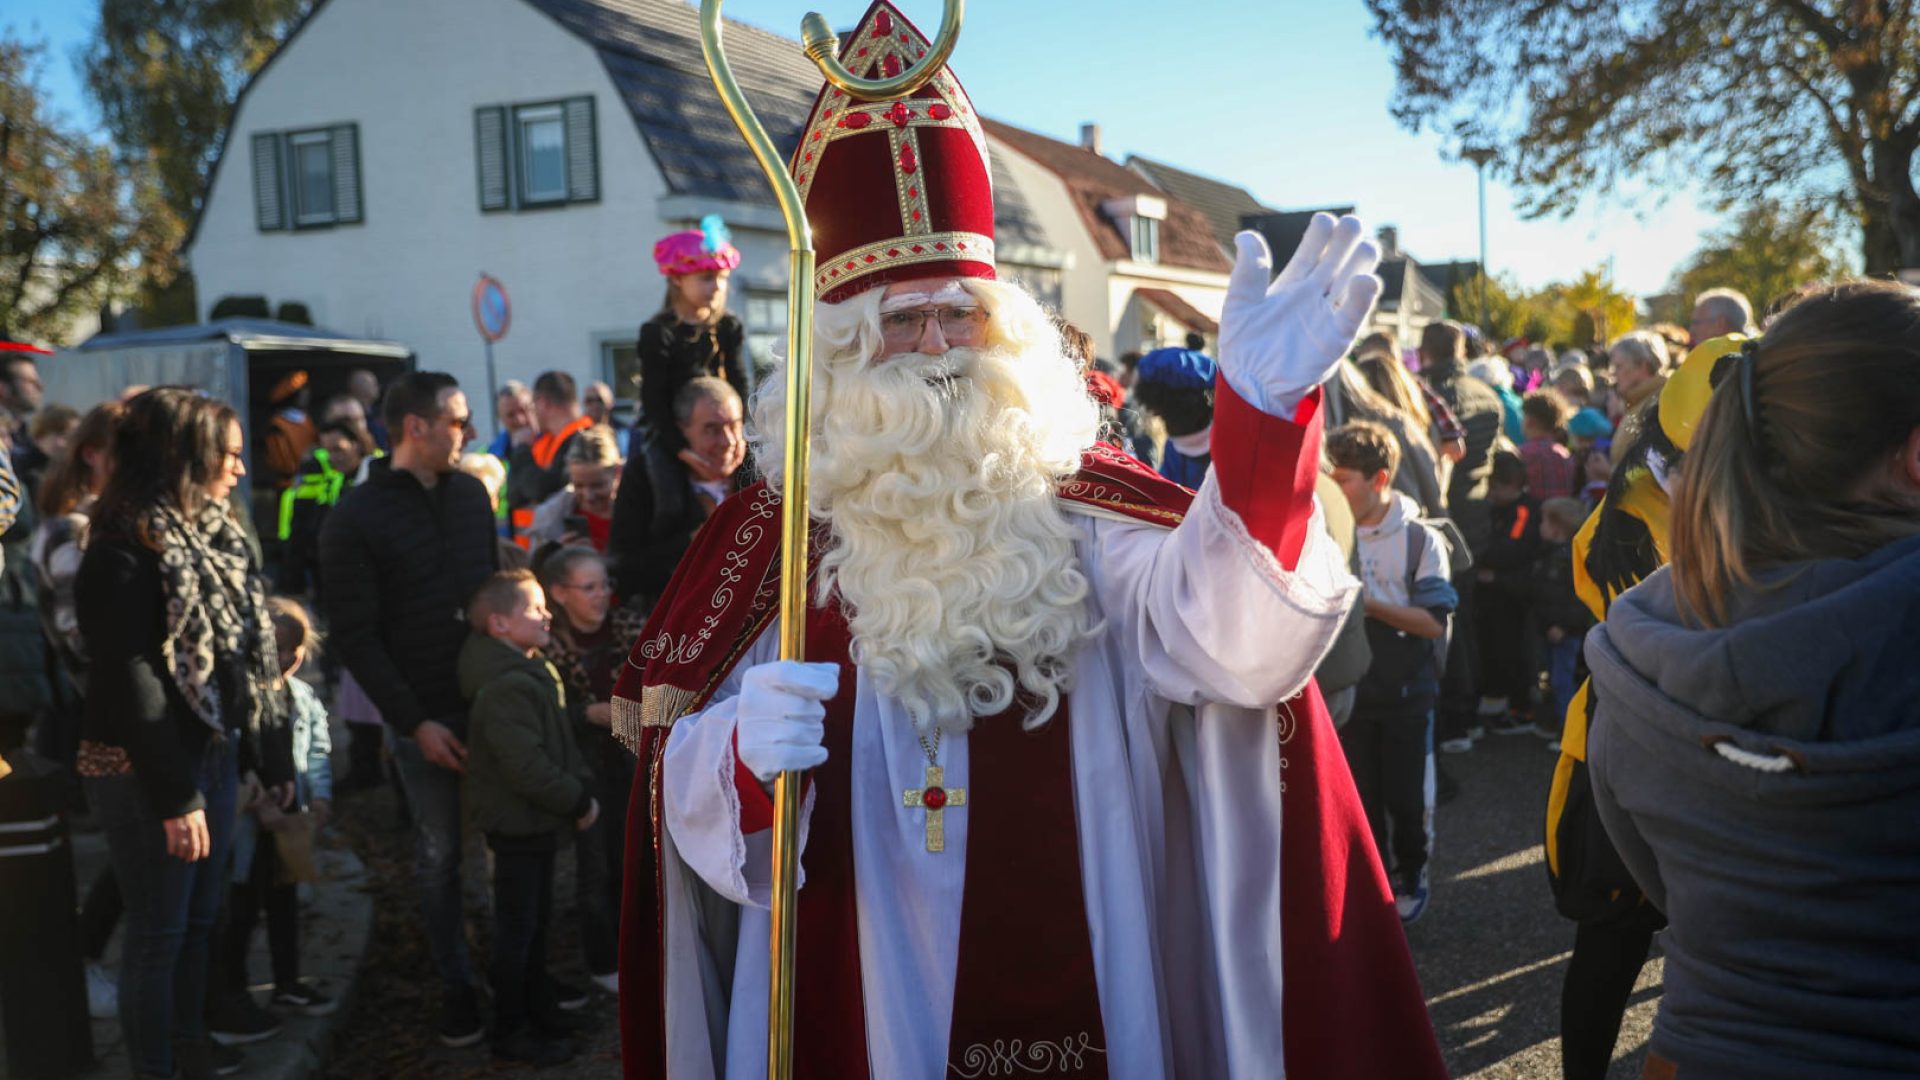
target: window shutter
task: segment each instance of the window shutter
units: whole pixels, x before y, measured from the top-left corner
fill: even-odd
[[[503,210],[510,208],[509,173],[505,108],[496,106],[475,109],[476,159],[480,208],[483,212]]]
[[[592,96],[568,99],[564,104],[564,120],[566,145],[568,202],[591,202],[599,199],[597,149],[594,102]]]
[[[334,219],[337,224],[362,222],[362,189],[358,153],[357,124],[348,123],[335,126],[331,132],[332,179],[334,192]]]
[[[280,136],[276,134],[255,134],[252,138],[253,178],[257,225],[261,231],[285,230],[288,226],[283,191],[281,167]]]

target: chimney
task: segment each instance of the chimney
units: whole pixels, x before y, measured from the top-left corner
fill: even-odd
[[[1382,258],[1387,259],[1397,258],[1399,254],[1397,239],[1397,226],[1387,225],[1379,228],[1377,232],[1377,238]]]
[[[1091,123],[1083,123],[1080,129],[1080,146],[1096,154],[1102,153],[1101,134],[1099,125]]]

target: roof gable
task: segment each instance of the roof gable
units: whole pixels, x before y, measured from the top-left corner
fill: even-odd
[[[1234,235],[1245,227],[1247,219],[1275,213],[1242,187],[1182,170],[1166,164],[1131,155],[1127,165],[1140,173],[1169,196],[1191,206],[1206,218],[1216,240],[1225,249],[1232,249]]]
[[[1232,265],[1216,242],[1206,218],[1189,205],[1148,181],[1145,177],[1093,151],[1000,122],[982,118],[989,135],[1031,159],[1063,181],[1090,235],[1105,259],[1117,261],[1131,259],[1131,241],[1101,208],[1108,200],[1135,195],[1149,195],[1167,200],[1167,216],[1160,231],[1160,263],[1168,266],[1226,273]]]

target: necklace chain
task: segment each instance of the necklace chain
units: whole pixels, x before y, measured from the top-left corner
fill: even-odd
[[[937,765],[937,757],[942,734],[942,730],[936,729],[930,744],[924,734],[916,731],[916,736],[927,758],[930,765]]]

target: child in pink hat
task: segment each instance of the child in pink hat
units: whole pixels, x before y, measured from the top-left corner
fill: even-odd
[[[698,376],[721,376],[745,399],[749,393],[744,325],[726,310],[728,279],[741,262],[740,252],[732,245],[726,226],[718,215],[707,215],[698,228],[670,234],[655,244],[654,259],[669,282],[661,311],[639,327],[637,345],[642,413],[669,458],[686,446],[672,415],[673,398],[685,383]]]

